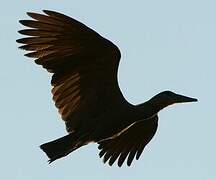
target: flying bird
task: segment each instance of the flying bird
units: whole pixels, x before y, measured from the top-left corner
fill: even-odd
[[[48,72],[53,73],[51,81],[53,98],[55,105],[58,109],[61,116],[65,123],[68,134],[58,139],[41,145],[41,149],[47,154],[50,163],[67,155],[77,149],[83,146],[93,142],[98,144],[99,156],[103,158],[104,163],[107,162],[111,166],[115,161],[120,168],[125,161],[129,167],[135,157],[138,160],[145,147],[153,137],[157,129],[158,123],[158,112],[164,108],[175,103],[192,102],[198,100],[196,99],[180,95],[170,91],[164,91],[156,95],[146,102],[138,105],[133,105],[126,101],[120,90],[117,79],[117,74],[121,53],[117,46],[90,28],[74,19],[60,13],[48,10],[43,10],[44,14],[40,14],[31,12],[26,13],[33,19],[29,20],[20,20],[20,23],[29,28],[19,31],[20,34],[29,36],[17,40],[17,42],[22,44],[19,48],[29,51],[25,56],[35,58],[35,63],[44,67]]]

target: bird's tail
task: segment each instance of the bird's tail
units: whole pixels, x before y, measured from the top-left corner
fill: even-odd
[[[49,163],[50,163],[69,154],[70,153],[85,144],[81,142],[80,142],[78,137],[77,137],[75,133],[72,133],[65,136],[55,140],[41,145],[40,147],[47,155],[50,159],[49,158]]]

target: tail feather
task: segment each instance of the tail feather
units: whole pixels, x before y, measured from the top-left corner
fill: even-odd
[[[55,140],[41,145],[40,147],[46,154],[50,159],[49,160],[49,164],[57,159],[61,158],[67,155],[79,147],[76,146],[77,142],[77,135],[76,137],[74,133],[72,133],[65,136]]]

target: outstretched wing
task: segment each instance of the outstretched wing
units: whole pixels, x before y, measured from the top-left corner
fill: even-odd
[[[105,164],[108,160],[111,167],[118,158],[118,166],[121,167],[127,157],[127,165],[130,166],[135,156],[136,156],[137,161],[138,160],[144,149],[144,148],[150,141],[153,137],[156,132],[158,123],[158,116],[155,116],[151,118],[146,120],[142,120],[135,123],[131,126],[125,131],[114,139],[109,139],[102,141],[98,143],[99,145],[98,147],[100,150],[99,156],[104,158],[103,160]]]
[[[52,91],[55,104],[66,123],[68,131],[72,131],[82,123],[79,117],[85,119],[84,117],[94,116],[104,112],[109,105],[122,104],[126,103],[119,89],[117,81],[117,72],[120,59],[120,51],[115,45],[94,31],[83,24],[65,15],[53,11],[43,10],[45,14],[27,13],[33,20],[21,20],[20,23],[30,28],[22,30],[18,32],[29,37],[18,39],[17,42],[23,44],[20,48],[31,52],[25,55],[29,57],[36,58],[35,62],[48,70],[49,72],[54,73],[52,77],[51,84],[54,86]]]

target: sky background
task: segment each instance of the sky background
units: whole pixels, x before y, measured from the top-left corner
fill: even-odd
[[[0,46],[1,50],[0,71],[0,112],[1,116],[0,135],[0,179],[17,180],[40,180],[44,179],[61,180],[81,179],[108,180],[112,179],[127,180],[135,179],[162,180],[189,180],[193,179],[200,180],[216,180],[216,140],[216,122],[215,118],[216,102],[216,79],[216,0],[171,0],[135,1],[111,0],[107,1],[95,0],[87,1],[81,0],[55,1],[51,0],[43,1],[26,1],[22,0],[16,1],[8,0],[1,3],[0,11]],[[168,108],[160,112],[159,128],[154,138],[147,146],[139,161],[134,161],[129,169],[125,164],[121,169],[115,165],[110,167],[99,159],[97,146],[93,144],[83,147],[68,156],[49,165],[46,161],[48,160],[44,153],[38,148],[40,144],[62,136],[66,134],[64,124],[54,105],[51,95],[50,75],[45,70],[33,63],[33,61],[23,56],[24,52],[18,49],[18,44],[14,41],[22,36],[16,32],[24,27],[18,24],[18,20],[28,18],[25,12],[30,11],[39,12],[43,9],[57,10],[82,22],[113,42],[120,48],[122,55],[118,76],[120,87],[126,99],[133,104],[140,104],[159,92],[165,90],[170,90],[199,99],[198,103],[179,104]]]

